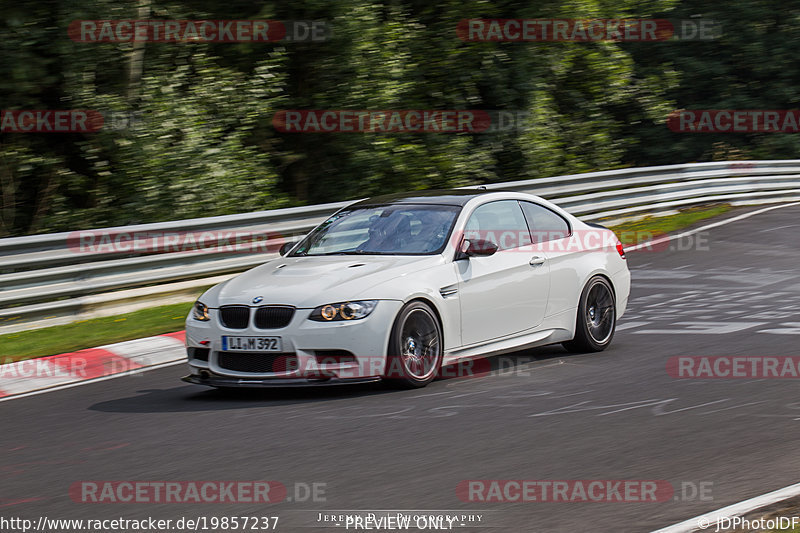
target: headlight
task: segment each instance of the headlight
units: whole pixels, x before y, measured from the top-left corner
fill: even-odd
[[[192,315],[194,319],[201,321],[207,321],[211,319],[208,313],[208,307],[204,304],[198,300],[195,303],[192,311]]]
[[[308,319],[321,322],[359,320],[366,317],[373,311],[377,304],[377,300],[367,300],[363,301],[359,301],[328,304],[315,308],[310,315]]]

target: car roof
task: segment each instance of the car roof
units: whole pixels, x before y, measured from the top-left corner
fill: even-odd
[[[351,207],[373,205],[398,204],[420,204],[443,205],[463,206],[473,198],[498,191],[474,188],[468,189],[449,189],[425,190],[376,196],[362,200],[352,205]]]

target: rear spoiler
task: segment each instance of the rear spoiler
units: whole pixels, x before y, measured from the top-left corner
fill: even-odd
[[[588,226],[603,229],[611,231],[606,227],[600,224],[588,222],[585,222]]]

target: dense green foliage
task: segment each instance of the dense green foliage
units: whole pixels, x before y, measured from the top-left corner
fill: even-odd
[[[506,181],[613,168],[720,159],[795,157],[798,137],[786,134],[678,134],[664,125],[670,110],[682,108],[782,109],[796,106],[800,93],[799,74],[792,61],[793,45],[800,35],[797,1],[743,0],[712,4],[695,0],[542,0],[421,1],[417,0],[299,0],[288,2],[141,0],[137,2],[0,0],[0,109],[94,109],[138,113],[136,128],[102,130],[94,134],[0,133],[0,237],[203,216],[356,198],[383,192]],[[714,41],[638,43],[593,42],[477,43],[460,41],[455,30],[459,20],[469,18],[688,18],[697,14],[722,22],[723,37]],[[75,19],[324,19],[334,29],[330,41],[313,43],[148,43],[137,50],[131,43],[78,43],[67,38],[67,26]],[[271,117],[280,109],[499,109],[529,112],[534,119],[526,130],[486,134],[388,133],[297,134],[276,132]]]

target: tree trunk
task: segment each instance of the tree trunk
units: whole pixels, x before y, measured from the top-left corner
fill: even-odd
[[[137,100],[139,96],[143,67],[143,61],[146,41],[139,41],[134,39],[129,68],[129,79],[128,96],[129,104],[135,106]],[[138,0],[138,14],[137,19],[140,20],[148,19],[150,15],[150,0]]]

